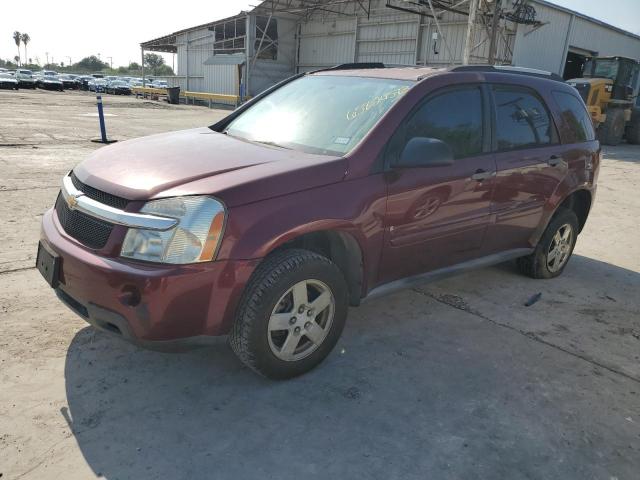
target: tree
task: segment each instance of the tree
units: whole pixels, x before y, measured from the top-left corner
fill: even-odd
[[[140,65],[136,62],[131,62],[128,67],[128,70],[131,70],[136,71],[141,69]]]
[[[144,65],[152,70],[153,74],[155,75],[157,70],[164,65],[164,59],[162,56],[152,53],[148,53],[144,55]]]
[[[30,37],[28,33],[22,33],[21,35],[21,39],[24,46],[24,50],[25,54],[24,58],[26,63],[28,58],[27,51],[27,45],[30,41]]]
[[[18,56],[14,56],[14,61],[15,61],[17,66],[20,66],[20,57]]]
[[[20,62],[20,49],[21,39],[22,41],[21,33],[18,31],[14,31],[13,36],[13,38],[18,50],[17,63],[19,66]]]
[[[103,62],[97,57],[93,54],[92,56],[86,57],[81,60],[74,65],[77,69],[85,71],[94,72],[100,71],[110,67],[107,63]]]

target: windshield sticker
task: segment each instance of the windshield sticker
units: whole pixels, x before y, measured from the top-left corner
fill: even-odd
[[[388,100],[394,99],[404,94],[409,90],[409,86],[403,86],[386,93],[383,95],[377,96],[360,105],[351,111],[347,112],[347,119],[352,120],[362,114],[367,112],[372,108]]]
[[[350,143],[351,137],[336,137],[333,143],[335,144],[346,145]]]

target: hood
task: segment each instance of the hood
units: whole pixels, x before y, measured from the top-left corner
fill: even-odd
[[[82,182],[99,190],[131,200],[146,200],[171,196],[205,194],[215,195],[232,206],[341,181],[346,171],[346,160],[342,158],[316,155],[253,143],[212,131],[207,127],[149,136],[114,144],[96,151],[74,169],[74,173]]]

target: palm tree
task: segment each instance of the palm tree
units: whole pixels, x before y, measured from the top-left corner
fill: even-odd
[[[21,39],[24,46],[25,56],[25,61],[26,63],[28,58],[27,53],[27,45],[30,41],[30,37],[28,33],[22,33],[21,35]]]
[[[18,30],[13,33],[13,37],[14,41],[15,42],[18,49],[18,59],[17,61],[19,66],[20,62],[20,44],[22,39],[21,34]]]

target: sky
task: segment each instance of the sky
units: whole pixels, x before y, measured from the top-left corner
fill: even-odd
[[[183,0],[170,6],[169,2],[142,2],[143,8],[136,7],[137,1],[111,0],[107,2],[92,2],[85,0],[66,0],[62,2],[47,0],[31,0],[27,2],[4,0],[0,13],[0,58],[11,59],[18,53],[12,37],[13,31],[27,32],[32,39],[27,48],[28,57],[45,64],[48,55],[49,61],[62,62],[76,62],[86,56],[95,55],[114,66],[128,65],[130,61],[140,62],[140,52],[139,43],[185,28],[234,15],[259,3],[259,0]],[[551,0],[552,2],[580,12],[640,35],[640,0]],[[173,55],[169,54],[164,57],[171,66]],[[20,54],[24,57],[24,46]]]

